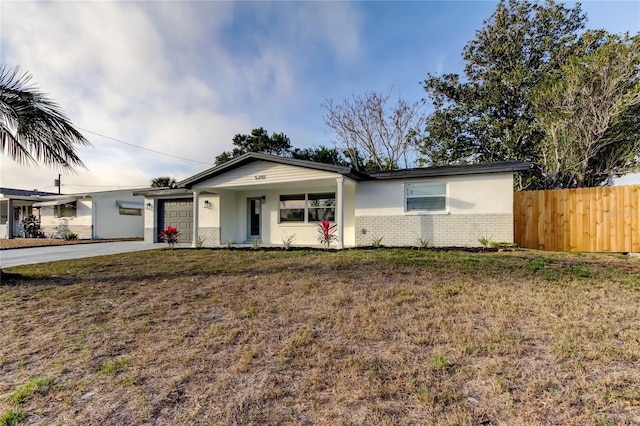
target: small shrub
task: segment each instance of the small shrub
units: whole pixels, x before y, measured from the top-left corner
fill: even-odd
[[[166,231],[159,233],[159,238],[164,241],[168,244],[169,248],[173,248],[178,243],[180,234],[177,228],[172,227],[168,226]]]
[[[422,237],[418,237],[417,242],[419,248],[428,248],[429,244],[430,244],[431,240],[430,238]]]
[[[257,250],[261,247],[262,243],[263,242],[259,239],[254,239],[252,242],[252,248],[253,250]]]
[[[374,237],[372,240],[372,246],[376,248],[378,248],[382,246],[382,243],[383,237]]]
[[[195,241],[195,245],[194,243],[196,249],[202,249],[204,244],[205,238],[201,237],[197,237],[199,238]]]
[[[72,232],[67,232],[66,234],[65,232],[64,239],[67,241],[77,240],[78,239],[78,235],[76,233]]]
[[[325,219],[317,225],[319,225],[318,234],[319,232],[318,241],[328,249],[330,245],[333,241],[337,241],[337,224],[331,224],[329,220]]]
[[[492,242],[492,236],[490,236],[488,237],[483,235],[478,238],[478,242],[482,245],[483,248],[488,248],[491,246]]]
[[[27,417],[26,413],[20,409],[15,410],[9,410],[5,411],[3,415],[0,418],[0,426],[14,426],[18,424]]]
[[[25,237],[30,238],[40,238],[44,237],[44,233],[41,229],[41,225],[39,220],[34,215],[30,215],[21,220],[20,226]]]
[[[295,239],[296,235],[295,232],[294,234],[288,235],[284,235],[282,238],[282,242],[285,250],[288,250],[292,244]]]

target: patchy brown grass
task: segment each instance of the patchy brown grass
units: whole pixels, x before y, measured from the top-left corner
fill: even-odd
[[[619,256],[554,254],[533,252],[475,253],[387,249],[330,253],[203,250],[163,250],[11,268],[0,287],[0,414],[14,413],[30,424],[305,424],[579,425],[638,424],[640,414],[640,261]],[[48,383],[44,389],[32,383]]]

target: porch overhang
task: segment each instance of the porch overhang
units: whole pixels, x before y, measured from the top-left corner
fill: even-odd
[[[55,206],[67,204],[75,202],[78,199],[74,198],[67,198],[65,199],[61,199],[49,201],[37,202],[33,204],[33,207],[38,208],[42,207]]]

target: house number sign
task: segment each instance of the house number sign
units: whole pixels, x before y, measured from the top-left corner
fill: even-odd
[[[257,180],[265,180],[267,178],[266,175],[254,175],[254,179]]]

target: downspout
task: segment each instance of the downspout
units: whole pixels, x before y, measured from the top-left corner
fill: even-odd
[[[343,201],[344,193],[344,178],[345,177],[341,176],[335,179],[337,183],[336,200],[336,212],[337,236],[338,238],[337,243],[338,249],[344,249],[344,199]]]
[[[14,237],[13,232],[13,205],[12,200],[10,197],[8,200],[7,222],[7,237],[8,239],[12,239]]]
[[[193,234],[192,247],[195,248],[199,237],[198,233],[199,223],[199,196],[200,190],[194,190],[193,195]]]
[[[91,239],[93,240],[97,238],[97,222],[98,218],[97,211],[97,202],[92,200],[92,214],[91,235]]]

